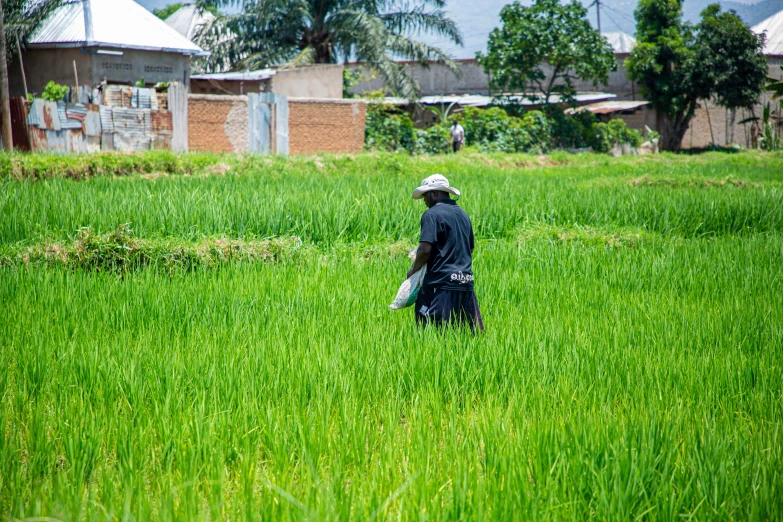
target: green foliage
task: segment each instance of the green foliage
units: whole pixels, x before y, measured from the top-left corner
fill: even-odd
[[[477,145],[480,150],[487,152],[523,152],[540,153],[549,150],[551,146],[551,124],[544,114],[539,111],[531,111],[526,113],[521,117],[509,116],[501,107],[491,107],[487,109],[480,109],[468,107],[461,114],[461,123],[465,129],[466,143],[470,145]]]
[[[767,71],[767,60],[763,53],[765,34],[755,35],[734,11],[720,12],[719,4],[712,4],[702,12],[696,41],[697,51],[701,81],[708,86],[712,86],[712,91],[707,90],[707,94],[714,94],[718,104],[729,109],[745,108],[749,109],[758,102],[765,82]],[[702,98],[708,98],[703,93]]]
[[[153,14],[162,20],[166,20],[168,18],[178,10],[182,7],[183,3],[175,3],[164,6],[166,7],[151,10]]]
[[[58,102],[60,101],[64,101],[70,89],[66,86],[58,84],[53,81],[49,81],[46,85],[43,93],[42,98],[46,100]]]
[[[413,152],[416,147],[417,138],[413,122],[407,113],[395,111],[392,107],[379,103],[370,103],[368,107],[365,128],[365,148],[391,152],[404,151]]]
[[[350,60],[365,62],[382,76],[391,91],[403,97],[415,96],[416,86],[397,60],[404,59],[427,63],[437,61],[445,63],[452,71],[459,72],[456,63],[440,49],[417,40],[413,36],[431,34],[449,42],[462,44],[462,36],[457,26],[444,12],[445,0],[394,0],[382,2],[345,2],[341,0],[254,0],[243,2],[232,0],[210,0],[213,5],[239,4],[243,6],[239,14],[219,17],[200,31],[198,42],[212,52],[206,66],[207,70],[261,68],[276,64],[338,63]]]
[[[576,1],[563,5],[557,0],[535,0],[531,7],[523,6],[519,1],[506,5],[501,11],[502,26],[493,30],[490,34],[487,54],[477,53],[477,59],[490,75],[493,89],[502,92],[541,92],[546,101],[551,94],[559,94],[568,99],[575,96],[572,78],[606,84],[610,72],[616,70],[617,63],[611,46],[586,20],[587,9]],[[554,71],[548,75],[543,67],[544,62]]]
[[[351,91],[356,85],[362,81],[362,76],[361,72],[357,67],[356,69],[344,68],[343,73],[343,98],[349,99],[358,97],[357,95]]]
[[[752,105],[761,92],[766,61],[761,54],[763,36],[756,36],[733,12],[721,14],[718,6],[711,6],[703,12],[700,24],[696,26],[683,23],[680,0],[641,0],[636,11],[637,27],[637,43],[626,63],[629,77],[637,82],[644,97],[649,100],[663,118],[661,129],[661,147],[665,150],[679,150],[684,135],[694,114],[699,99],[708,99],[716,95],[721,104],[731,108]]]
[[[770,91],[773,95],[773,99],[778,99],[783,98],[783,79],[777,79],[769,76],[766,80],[765,90]],[[783,66],[780,67],[782,74],[783,72]]]
[[[416,129],[416,141],[415,152],[418,154],[440,154],[449,152],[451,149],[451,135],[448,126],[444,125],[435,125],[427,129]]]
[[[707,153],[696,158],[678,155],[616,159],[596,156],[450,155],[422,158],[393,154],[275,158],[251,156],[178,156],[183,165],[206,161],[231,164],[235,175],[106,176],[80,181],[44,177],[17,181],[0,172],[0,260],[13,253],[13,264],[0,264],[0,513],[9,520],[233,520],[616,520],[677,519],[775,520],[783,510],[781,403],[783,392],[783,280],[780,276],[783,212],[781,153]],[[474,257],[477,296],[488,328],[483,335],[415,328],[412,313],[385,310],[410,263],[405,253],[416,243],[423,203],[410,200],[411,189],[430,173],[443,172],[463,193],[460,203],[473,220],[477,242]],[[30,164],[84,162],[79,156],[0,155]],[[160,165],[161,154],[134,154],[134,164]],[[270,256],[240,256],[267,240]]]
[[[593,143],[593,148],[598,152],[606,153],[611,151],[615,145],[627,143],[634,147],[639,147],[642,143],[642,137],[640,132],[632,129],[629,129],[624,121],[620,119],[614,119],[606,123],[597,123],[593,126],[595,137]]]
[[[561,106],[544,106],[544,111],[552,125],[552,134],[554,146],[558,148],[585,148],[593,145],[595,134],[593,127],[598,121],[596,116],[591,112],[586,110],[577,112],[573,114],[566,114]]]

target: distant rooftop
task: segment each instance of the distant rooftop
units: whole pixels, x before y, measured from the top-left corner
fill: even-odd
[[[636,41],[632,36],[624,32],[607,32],[602,34],[613,48],[615,54],[630,54]]]
[[[764,54],[775,56],[783,56],[783,10],[779,12],[752,27],[753,32],[758,34],[766,32],[767,38],[764,49]]]
[[[485,107],[490,105],[494,102],[501,102],[504,100],[514,101],[524,106],[534,106],[543,104],[544,100],[532,94],[527,95],[514,95],[508,96],[499,100],[490,96],[478,95],[473,95],[425,96],[418,99],[417,102],[424,105],[441,105],[452,104],[459,105],[463,107]],[[603,101],[616,98],[615,94],[596,92],[589,93],[577,93],[574,97],[574,101],[581,103]],[[388,97],[383,100],[384,103],[401,106],[410,104],[413,101],[404,98]],[[558,95],[551,95],[547,101],[551,104],[558,104],[564,100]]]
[[[261,81],[269,79],[276,74],[276,71],[271,69],[262,69],[260,70],[232,72],[219,73],[199,74],[193,74],[190,79],[201,80],[230,81]]]
[[[31,48],[84,47],[100,47],[119,48],[169,52],[187,55],[208,56],[208,52],[201,49],[146,9],[132,0],[84,0],[64,4],[51,15],[34,34],[30,42]]]
[[[186,38],[192,41],[200,29],[207,23],[216,18],[213,14],[207,11],[200,11],[194,3],[186,3],[182,7],[166,18],[165,23],[174,29],[180,34]]]

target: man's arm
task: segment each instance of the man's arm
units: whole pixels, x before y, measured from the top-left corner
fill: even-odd
[[[432,248],[432,244],[425,241],[421,241],[418,247],[416,257],[412,266],[407,273],[406,278],[409,278],[427,264],[429,258],[431,254]]]

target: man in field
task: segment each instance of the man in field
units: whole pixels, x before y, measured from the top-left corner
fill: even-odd
[[[455,120],[450,130],[453,144],[453,152],[455,153],[459,151],[464,144],[465,132],[463,127]]]
[[[422,214],[420,240],[415,261],[407,275],[409,277],[426,265],[427,271],[415,305],[416,323],[421,325],[432,323],[441,326],[445,324],[467,324],[475,331],[484,329],[479,307],[474,291],[474,279],[472,269],[472,252],[474,248],[474,235],[469,217],[451,198],[451,194],[459,197],[460,191],[452,187],[444,176],[436,174],[425,179],[412,195],[413,199],[423,199],[428,209]]]

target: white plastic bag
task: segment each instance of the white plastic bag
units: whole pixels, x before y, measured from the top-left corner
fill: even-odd
[[[412,306],[415,302],[424,279],[426,272],[426,265],[420,269],[420,270],[404,281],[400,287],[394,300],[389,307],[390,310],[397,310]],[[416,247],[409,253],[409,257],[413,260],[415,260],[417,249]]]

